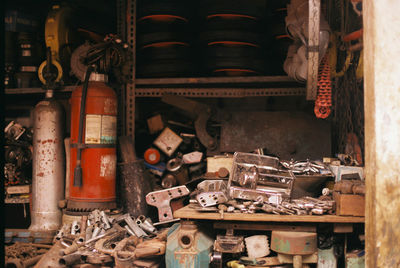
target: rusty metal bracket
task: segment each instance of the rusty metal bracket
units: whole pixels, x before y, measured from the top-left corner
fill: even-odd
[[[188,195],[190,192],[186,186],[182,185],[183,186],[179,186],[163,190],[151,192],[146,195],[146,201],[149,205],[157,207],[158,211],[159,221],[162,222],[168,221],[173,219],[172,209],[170,205],[170,200]]]

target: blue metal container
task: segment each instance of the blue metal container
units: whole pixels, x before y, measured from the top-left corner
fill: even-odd
[[[165,260],[166,260],[166,268],[200,268],[209,267],[210,261],[210,257],[212,252],[214,240],[208,234],[201,232],[193,221],[183,221],[180,223],[174,224],[170,229],[168,234]]]

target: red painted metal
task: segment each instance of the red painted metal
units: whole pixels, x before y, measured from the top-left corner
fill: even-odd
[[[70,195],[69,200],[75,203],[82,203],[82,208],[86,207],[84,203],[102,203],[115,202],[116,195],[115,191],[116,173],[116,137],[112,135],[111,140],[104,141],[102,137],[95,145],[103,148],[86,147],[82,152],[82,187],[74,187],[72,177],[70,181]],[[85,119],[88,115],[96,115],[102,118],[109,118],[117,116],[117,96],[113,89],[109,87],[104,83],[91,81],[88,86],[86,104]],[[74,174],[77,156],[77,148],[73,145],[78,143],[79,116],[82,91],[82,86],[78,86],[73,92],[70,99],[71,107],[71,149],[70,174]],[[85,120],[83,134],[83,140],[86,140],[86,122]],[[88,146],[93,146],[92,144],[85,144]],[[116,123],[115,128],[114,134],[116,132]]]

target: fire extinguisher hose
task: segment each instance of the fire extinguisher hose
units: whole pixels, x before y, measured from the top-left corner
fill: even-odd
[[[82,150],[84,149],[83,134],[83,126],[85,118],[85,114],[86,98],[89,80],[90,75],[93,70],[93,66],[88,66],[86,73],[85,78],[83,85],[81,99],[80,109],[79,122],[78,137],[77,156],[77,160],[76,165],[74,171],[74,178],[73,185],[76,187],[82,187],[82,177],[81,158]]]

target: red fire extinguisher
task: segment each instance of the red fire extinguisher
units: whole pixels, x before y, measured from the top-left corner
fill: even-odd
[[[117,96],[113,89],[106,85],[107,77],[105,74],[91,73],[91,67],[89,67],[83,85],[77,87],[72,94],[70,101],[71,107],[71,127],[70,172],[71,176],[69,192],[70,193],[67,205],[67,211],[90,211],[96,209],[111,209],[116,208],[115,198],[116,200],[116,165],[117,161],[116,152],[117,124]]]

